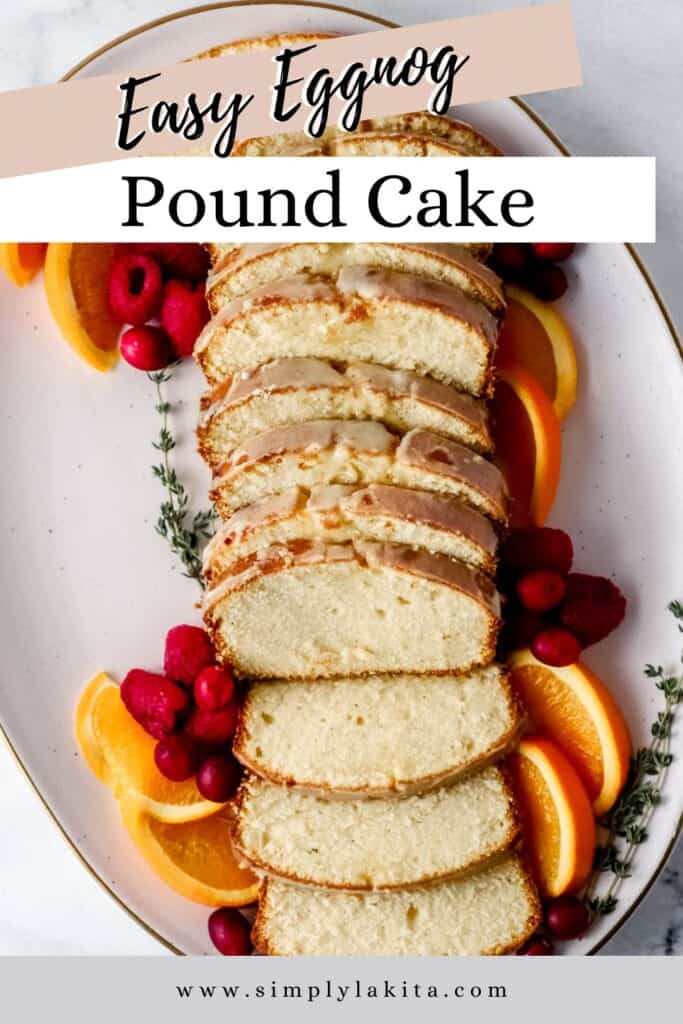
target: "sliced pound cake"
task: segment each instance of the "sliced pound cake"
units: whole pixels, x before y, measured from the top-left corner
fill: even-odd
[[[460,442],[479,452],[491,452],[492,444],[485,403],[433,379],[368,363],[335,366],[324,360],[308,358],[280,359],[245,371],[215,387],[203,400],[204,412],[197,431],[199,452],[212,468],[217,468],[233,448],[246,439],[276,426],[323,419],[374,420],[402,433],[414,428],[427,429]]]
[[[489,393],[498,325],[492,314],[480,303],[453,286],[423,280],[401,272],[351,266],[342,270],[334,282],[315,279],[303,274],[266,285],[233,300],[227,300],[204,328],[193,351],[209,382],[213,386],[241,372],[278,359],[297,357],[325,359],[341,362],[367,362],[428,375],[476,396]]]
[[[425,112],[410,112],[377,118],[361,120],[355,133],[345,133],[337,127],[328,128],[318,140],[301,131],[256,137],[237,142],[233,150],[233,155],[262,157],[269,156],[312,156],[337,155],[331,142],[347,138],[357,138],[361,135],[385,135],[426,139],[449,146],[451,151],[458,155],[469,156],[500,156],[501,151],[468,124],[448,117]]]
[[[254,870],[308,885],[353,891],[405,888],[435,882],[472,870],[510,847],[518,839],[520,825],[514,795],[503,771],[492,765],[453,784],[406,797],[333,799],[250,776],[243,782],[236,800],[237,809],[233,840],[238,851]]]
[[[357,539],[402,544],[449,556],[490,574],[494,572],[497,543],[497,534],[491,523],[483,516],[450,496],[397,487],[375,484],[359,488],[353,485],[315,486],[310,492],[297,488],[259,500],[233,514],[218,530],[205,549],[203,571],[209,586],[213,585],[239,563],[263,548],[317,540],[330,544],[348,543]]]
[[[509,855],[473,875],[410,891],[356,894],[299,887],[277,879],[267,879],[262,888],[252,937],[258,952],[273,955],[294,956],[454,956],[503,955],[514,952],[535,930],[541,921],[540,902],[527,868],[517,855]]]
[[[233,745],[235,756],[253,773],[272,782],[300,786],[323,795],[327,792],[375,796],[416,793],[454,780],[466,772],[500,756],[514,746],[525,718],[503,669],[495,665],[457,678],[402,675],[306,682],[268,681],[251,685],[242,706]]]
[[[313,540],[263,549],[238,564],[205,594],[203,603],[204,619],[220,659],[232,665],[239,676],[255,679],[360,676],[383,672],[436,673],[461,673],[493,661],[500,622],[500,599],[489,578],[450,558],[398,544],[381,544],[358,540],[353,543],[335,545]]]
[[[268,285],[305,274],[317,279],[336,281],[344,268],[361,268],[390,271],[411,275],[421,280],[441,283],[459,289],[470,298],[483,303],[494,316],[501,317],[505,309],[505,299],[501,281],[494,272],[483,264],[465,246],[446,243],[332,243],[307,242],[303,243],[249,243],[241,245],[217,243],[207,245],[212,261],[212,270],[207,283],[209,306],[216,313],[228,302]]]
[[[387,430],[382,424],[371,421],[321,420],[274,428],[246,441],[231,452],[215,475],[211,495],[222,517],[227,518],[236,510],[262,498],[297,487],[310,489],[316,485],[381,483],[450,495],[460,499],[500,523],[505,523],[507,514],[507,493],[503,476],[493,463],[456,442],[424,430],[412,430],[401,438]]]

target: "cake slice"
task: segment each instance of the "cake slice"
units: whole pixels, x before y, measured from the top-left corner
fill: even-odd
[[[357,133],[377,132],[402,133],[425,136],[445,141],[463,155],[476,156],[500,156],[500,150],[469,125],[455,119],[426,112],[411,112],[364,120],[358,124]],[[233,155],[252,156],[309,155],[328,155],[325,142],[344,134],[338,127],[329,127],[320,139],[314,139],[302,131],[275,134],[242,140],[233,148]],[[335,34],[307,32],[273,33],[273,34],[241,39],[217,46],[196,55],[193,60],[221,57],[231,54],[272,49],[295,48],[335,38]]]
[[[374,420],[402,433],[414,428],[427,429],[460,442],[479,452],[491,452],[492,445],[486,404],[440,382],[406,371],[398,371],[367,363],[334,366],[325,360],[307,358],[280,359],[245,371],[215,387],[203,400],[204,412],[197,431],[199,452],[212,468],[217,468],[233,448],[248,438],[276,426],[325,419]]]
[[[316,540],[264,548],[235,566],[205,594],[203,602],[204,621],[212,637],[219,659],[232,665],[239,676],[251,678],[315,679],[319,677],[364,676],[374,673],[462,673],[493,661],[500,622],[500,599],[489,578],[448,557],[398,544],[381,544],[357,540],[351,544],[331,545]]]
[[[226,243],[208,244],[213,268],[206,285],[210,308],[216,313],[227,302],[267,285],[307,273],[317,280],[335,281],[343,268],[361,268],[400,272],[428,281],[439,282],[459,289],[467,296],[483,303],[495,317],[500,317],[505,309],[505,298],[500,278],[464,246],[446,243],[334,243],[306,242],[302,243],[249,243],[241,245]]]
[[[362,267],[342,269],[334,281],[322,281],[302,274],[262,286],[234,300],[226,300],[204,328],[193,352],[212,387],[239,373],[278,359],[301,357],[347,362],[365,362],[425,374],[477,396],[490,392],[493,359],[499,323],[483,305],[455,287],[418,278],[405,273]]]
[[[382,424],[370,421],[321,420],[274,428],[246,441],[231,452],[216,473],[211,494],[221,516],[226,519],[235,511],[260,499],[298,486],[309,490],[317,485],[346,484],[364,485],[378,483],[452,495],[500,523],[507,521],[507,493],[503,476],[491,462],[456,442],[424,430],[412,430],[401,438],[389,432]]]
[[[416,793],[450,781],[507,753],[517,740],[524,721],[522,708],[512,691],[505,670],[495,665],[460,677],[403,675],[307,682],[267,681],[250,685],[242,706],[232,749],[239,761],[258,777],[316,792],[379,796]]]
[[[535,931],[541,920],[540,904],[536,890],[525,865],[517,855],[512,854],[473,875],[416,890],[360,894],[302,888],[277,879],[268,879],[261,889],[258,912],[252,935],[257,950],[264,954],[288,956],[462,956],[503,955],[514,952]]]
[[[328,128],[320,139],[315,139],[301,131],[255,137],[238,142],[232,151],[234,156],[322,156],[337,155],[334,144],[339,140],[377,134],[430,140],[435,143],[442,143],[450,148],[446,155],[479,156],[500,156],[500,150],[468,124],[455,119],[426,112],[409,112],[377,118],[361,120],[355,133],[346,133],[338,127]]]
[[[398,889],[439,881],[470,871],[509,848],[518,838],[520,826],[514,795],[503,771],[493,765],[452,784],[407,797],[329,799],[295,787],[280,786],[251,776],[244,781],[236,798],[237,815],[232,839],[237,850],[255,871],[318,887],[359,891]]]
[[[460,502],[448,496],[404,488],[375,484],[359,488],[352,485],[316,486],[309,492],[299,488],[261,499],[235,513],[219,528],[205,548],[203,570],[208,585],[212,586],[238,564],[263,548],[319,540],[328,544],[342,544],[358,539],[402,544],[449,556],[490,574],[494,572],[497,543],[497,532],[486,518]]]

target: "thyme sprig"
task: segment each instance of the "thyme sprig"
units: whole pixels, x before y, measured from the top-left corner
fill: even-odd
[[[605,831],[605,837],[597,848],[593,871],[585,892],[585,899],[594,916],[610,914],[617,906],[619,889],[623,880],[631,876],[634,861],[638,848],[648,837],[648,829],[652,815],[661,798],[662,789],[667,770],[672,763],[671,740],[678,706],[683,700],[683,677],[666,674],[662,666],[647,664],[644,673],[664,696],[664,707],[658,713],[651,727],[652,740],[649,746],[638,749],[632,759],[629,776],[618,801],[600,823]],[[683,633],[683,602],[673,600],[667,607],[677,621],[679,631]],[[605,894],[596,895],[598,880],[604,873],[612,876]]]
[[[155,531],[167,540],[172,550],[184,567],[184,576],[196,580],[203,590],[205,586],[202,570],[201,554],[205,541],[211,536],[216,516],[215,508],[191,513],[189,506],[189,497],[170,460],[170,454],[177,445],[170,428],[169,417],[172,406],[164,395],[163,386],[172,379],[172,372],[177,363],[168,368],[148,375],[156,390],[156,410],[162,419],[157,440],[151,443],[160,454],[162,460],[150,468],[165,489],[166,498],[161,504]]]

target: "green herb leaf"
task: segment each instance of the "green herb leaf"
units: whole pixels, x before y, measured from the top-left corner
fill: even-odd
[[[189,497],[175,470],[170,464],[169,455],[177,446],[169,425],[169,415],[173,406],[164,398],[162,387],[172,379],[172,368],[147,375],[156,388],[157,399],[155,407],[162,420],[157,440],[151,442],[154,449],[161,453],[162,461],[152,466],[151,471],[165,489],[166,499],[162,501],[156,526],[156,532],[167,540],[173,552],[185,568],[184,575],[197,581],[202,589],[206,586],[202,573],[202,561],[201,556],[204,543],[212,534],[217,515],[215,509],[203,510],[191,514],[189,508]]]

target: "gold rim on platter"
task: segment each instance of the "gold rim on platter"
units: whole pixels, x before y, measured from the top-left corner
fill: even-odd
[[[15,761],[58,830],[90,875],[130,918],[171,952],[181,956],[187,955],[159,933],[128,906],[97,872],[80,850],[61,823],[23,763],[0,721],[0,733]],[[282,0],[229,0],[229,2],[206,4],[178,11],[148,22],[115,38],[94,51],[74,66],[60,80],[68,81],[101,56],[127,41],[165,24],[208,11],[253,6],[282,6]],[[679,821],[655,870],[639,895],[602,939],[591,948],[586,955],[595,955],[610,941],[629,919],[652,889],[671,855],[683,828],[683,816]],[[683,358],[683,343],[666,305],[651,276],[634,247],[628,243],[623,243],[645,282],[659,309],[681,358]],[[398,23],[349,7],[309,0],[292,0],[291,6],[328,10],[354,15],[385,28],[399,28]],[[521,108],[563,155],[571,156],[570,151],[540,116],[518,97],[511,97],[512,101]]]

